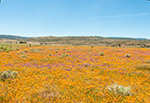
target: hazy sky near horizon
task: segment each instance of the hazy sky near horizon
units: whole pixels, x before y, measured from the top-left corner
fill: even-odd
[[[45,36],[93,36],[114,37],[123,37],[146,38],[150,38],[150,1],[146,0],[1,0],[0,7],[0,34],[6,34],[24,36],[32,37]]]

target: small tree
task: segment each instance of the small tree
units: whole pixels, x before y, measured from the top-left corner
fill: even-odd
[[[27,42],[25,41],[20,41],[19,44],[27,44]]]

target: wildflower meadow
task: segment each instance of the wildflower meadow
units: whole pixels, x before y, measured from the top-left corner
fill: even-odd
[[[7,51],[1,50],[0,53],[0,102],[3,103],[149,103],[150,101],[150,48],[131,48],[107,47],[75,46],[62,46],[48,45],[42,46],[36,45],[32,46],[24,45],[12,45],[11,51]]]

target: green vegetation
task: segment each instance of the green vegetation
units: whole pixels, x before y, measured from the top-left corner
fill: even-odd
[[[27,55],[22,55],[19,57],[23,58],[27,58],[29,56]]]
[[[30,47],[37,44],[38,45],[65,45],[82,46],[91,46],[91,48],[95,48],[93,47],[98,46],[115,47],[129,47],[146,48],[150,48],[150,41],[149,39],[137,38],[121,38],[115,37],[109,38],[98,36],[76,36],[60,37],[49,36],[45,37],[37,37],[31,38],[15,36],[5,35],[0,35],[0,39],[2,39],[1,43],[15,43],[25,45],[26,43]],[[3,39],[12,39],[10,40],[4,40],[3,42]],[[14,41],[11,41],[12,40]]]
[[[135,67],[139,70],[146,70],[150,71],[150,64],[145,65],[147,64],[142,64],[144,65],[139,65]]]
[[[4,81],[9,78],[13,78],[11,79],[15,78],[18,72],[14,71],[7,70],[9,71],[5,71],[1,73],[0,74],[0,79]]]
[[[63,57],[65,57],[70,56],[66,53],[63,53],[62,56]]]
[[[129,58],[131,57],[131,54],[127,53],[127,55],[126,53],[124,57]]]
[[[4,44],[6,45],[2,44],[1,44],[0,48],[0,52],[9,52],[13,50],[14,49],[16,48],[12,48],[12,45]]]
[[[48,56],[52,56],[52,54],[48,54]]]
[[[127,96],[132,95],[131,88],[132,87],[125,87],[121,85],[113,84],[109,86],[108,85],[108,89],[109,91],[114,93],[118,95],[123,95]]]
[[[102,52],[99,53],[100,56],[104,56],[104,53]]]

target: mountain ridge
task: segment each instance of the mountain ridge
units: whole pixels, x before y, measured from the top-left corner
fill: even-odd
[[[115,39],[122,39],[135,40],[148,40],[148,38],[139,38],[125,37],[109,37],[95,36],[64,36],[60,37],[52,36],[46,36],[32,37],[19,36],[15,35],[9,35],[5,34],[7,35],[3,34],[0,34],[0,39],[24,39],[37,38],[51,38],[49,37],[54,38],[69,38],[67,37],[75,38],[84,37],[82,38],[96,37],[104,38]]]
[[[0,34],[0,39],[26,39],[31,37],[26,37],[13,35],[9,35],[5,34],[7,35],[3,34]]]

